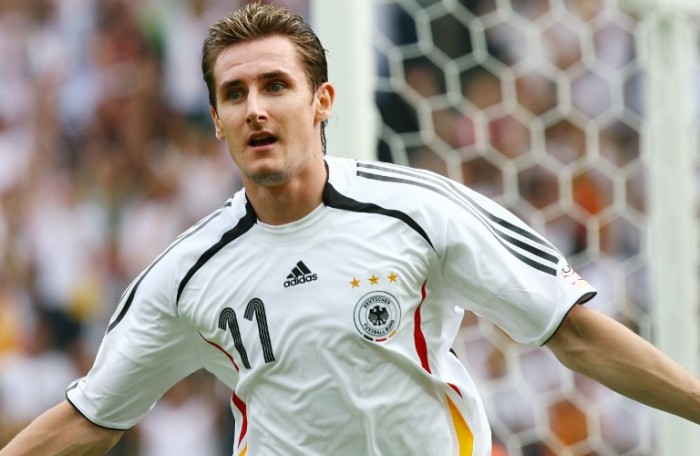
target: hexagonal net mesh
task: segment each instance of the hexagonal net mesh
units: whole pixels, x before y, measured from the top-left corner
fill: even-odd
[[[640,150],[643,120],[642,69],[639,64],[636,40],[641,20],[611,1],[597,0],[442,0],[379,0],[376,11],[380,18],[375,45],[379,60],[377,103],[382,122],[378,155],[383,160],[429,169],[458,180],[502,203],[553,242],[569,259],[573,267],[600,291],[591,305],[622,322],[649,340],[651,328],[647,262],[644,257],[645,217],[645,179]],[[560,366],[547,350],[517,345],[493,325],[467,315],[455,348],[480,387],[490,416],[495,440],[494,455],[656,455],[652,411]]]

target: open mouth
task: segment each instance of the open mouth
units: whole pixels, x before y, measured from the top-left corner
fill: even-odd
[[[264,135],[262,136],[258,136],[250,139],[248,144],[253,147],[257,147],[269,145],[274,143],[278,140],[275,136],[271,135]]]

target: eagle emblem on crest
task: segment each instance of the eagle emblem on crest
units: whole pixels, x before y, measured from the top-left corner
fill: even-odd
[[[401,318],[401,311],[400,306],[396,298],[392,295],[383,291],[374,291],[363,296],[356,304],[354,310],[354,319],[355,325],[359,333],[367,339],[376,342],[382,342],[387,340],[394,336],[399,326]]]

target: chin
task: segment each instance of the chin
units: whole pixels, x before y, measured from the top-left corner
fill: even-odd
[[[260,173],[250,174],[248,177],[251,181],[259,185],[268,186],[272,186],[279,185],[285,182],[288,177],[287,173],[280,171],[274,172]]]

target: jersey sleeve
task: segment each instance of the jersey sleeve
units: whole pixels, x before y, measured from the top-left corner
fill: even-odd
[[[94,365],[87,375],[71,384],[67,392],[67,399],[91,422],[106,428],[125,430],[137,424],[167,390],[180,380],[201,367],[201,358],[198,352],[201,342],[196,332],[178,317],[172,291],[174,287],[169,276],[168,267],[157,265],[144,273],[126,291],[98,351]]]
[[[518,342],[540,345],[546,342],[557,329],[573,305],[587,301],[596,294],[596,290],[574,272],[560,252],[551,244],[506,209],[480,194],[462,186],[455,186],[444,227],[444,251],[442,265],[444,278],[458,290],[459,295],[468,298],[459,305],[496,324]]]

